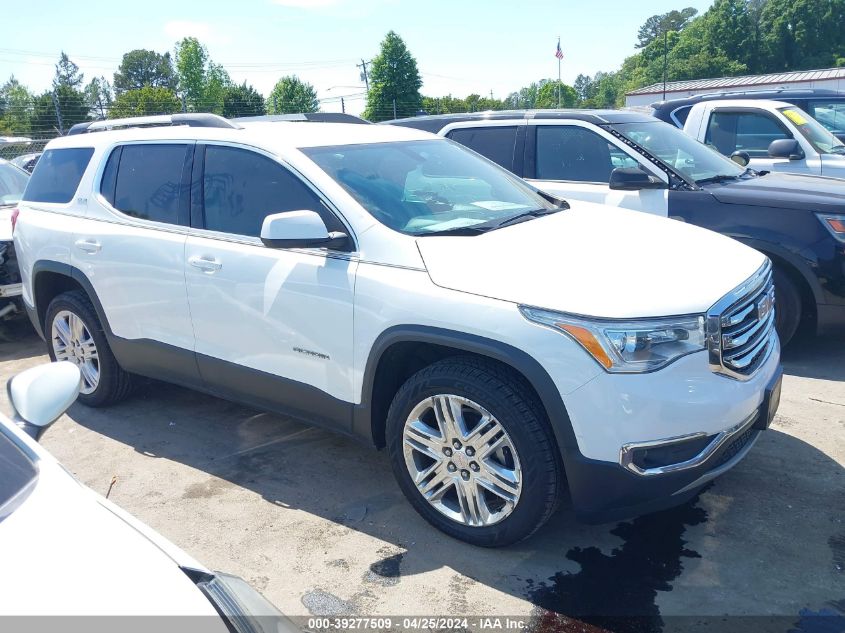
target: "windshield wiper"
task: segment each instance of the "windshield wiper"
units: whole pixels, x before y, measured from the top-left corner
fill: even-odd
[[[415,235],[416,237],[435,236],[460,236],[477,235],[490,230],[489,227],[484,228],[480,225],[474,225],[458,227],[447,229],[423,232]]]
[[[714,176],[694,181],[699,185],[703,184],[716,183],[736,180],[740,177],[736,175],[716,175]]]
[[[835,146],[830,149],[828,153],[835,154],[845,154],[845,145],[838,145],[840,146]]]
[[[548,215],[553,214],[566,209],[569,206],[565,207],[556,207],[552,209],[536,209],[519,213],[508,217],[502,220],[492,223],[486,223],[481,226],[485,226],[492,230],[513,224]]]

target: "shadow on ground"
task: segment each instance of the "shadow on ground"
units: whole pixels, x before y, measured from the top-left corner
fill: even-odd
[[[386,456],[346,438],[181,388],[149,380],[126,403],[101,411],[74,405],[69,416],[79,424],[126,444],[149,458],[171,459],[260,494],[267,503],[301,510],[392,544],[402,552],[371,561],[370,574],[381,582],[395,585],[401,578],[446,566],[491,588],[529,600],[535,607],[534,627],[544,630],[579,631],[606,629],[611,631],[728,630],[730,621],[698,614],[731,614],[775,617],[738,620],[741,630],[821,632],[836,631],[845,602],[845,523],[845,472],[840,464],[809,444],[775,429],[766,432],[746,459],[693,501],[677,508],[615,524],[596,526],[577,525],[566,502],[545,528],[529,541],[503,550],[473,549],[430,528],[409,506],[394,483]],[[787,350],[783,360],[788,374],[839,380],[845,378],[845,348],[818,339]],[[465,588],[456,583],[443,613],[469,613]],[[13,358],[43,354],[43,343],[32,335],[14,347]],[[356,604],[325,593],[303,596],[303,604],[339,604],[354,611]],[[203,486],[194,484],[181,493],[185,498],[205,494]]]

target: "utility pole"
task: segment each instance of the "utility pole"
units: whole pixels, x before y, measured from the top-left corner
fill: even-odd
[[[361,64],[355,66],[362,69],[362,77],[364,81],[367,94],[369,91],[369,87],[367,67],[370,62],[365,61],[362,57]]]
[[[395,96],[393,99],[393,117],[394,121],[397,117],[396,102]]]
[[[342,113],[345,113],[345,102],[343,97],[341,97],[341,101]]]
[[[55,89],[52,94],[52,98],[56,114],[59,131],[60,135],[64,135],[63,123],[57,95]]]
[[[663,81],[663,100],[666,101],[667,68],[668,40],[668,29],[664,28],[664,38]]]

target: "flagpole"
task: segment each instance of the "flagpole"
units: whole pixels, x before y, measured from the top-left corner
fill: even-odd
[[[562,57],[558,56],[558,87],[557,85],[558,91],[558,108],[562,107],[561,106],[561,58]],[[560,35],[558,41],[558,50],[560,50]]]

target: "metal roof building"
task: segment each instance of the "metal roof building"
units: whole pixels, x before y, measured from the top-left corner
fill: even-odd
[[[832,68],[826,69],[788,72],[769,74],[667,82],[665,86],[666,99],[677,99],[701,94],[725,91],[758,90],[789,88],[809,88],[845,91],[845,68]],[[661,82],[626,93],[626,107],[648,106],[655,101],[664,99],[664,84]]]

